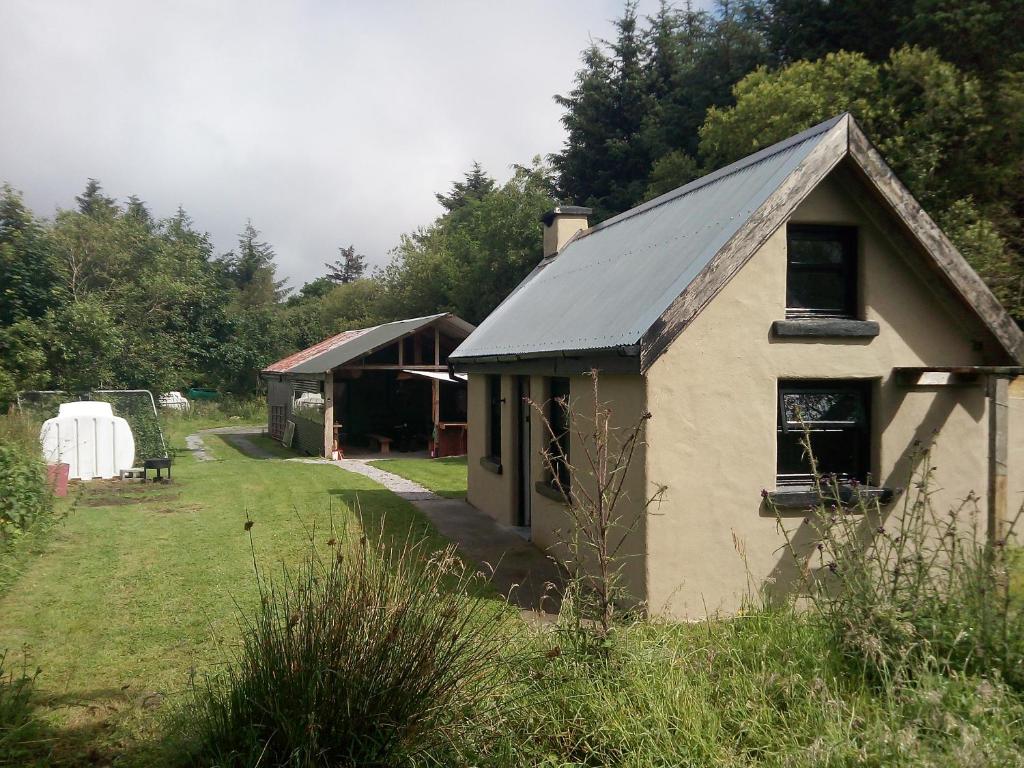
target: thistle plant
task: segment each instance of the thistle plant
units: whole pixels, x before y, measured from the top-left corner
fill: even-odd
[[[803,523],[812,529],[812,546],[800,553],[776,509],[777,522],[802,576],[802,587],[811,607],[833,634],[841,652],[868,676],[886,684],[900,684],[926,671],[996,675],[1015,688],[1024,689],[1024,616],[1011,574],[1015,552],[1008,546],[1021,513],[1008,523],[1006,538],[990,544],[982,525],[979,498],[972,492],[945,513],[936,511],[933,500],[937,487],[930,446],[916,446],[910,462],[908,491],[891,507],[854,491],[851,503],[842,504],[839,479],[821,474],[811,448],[809,433],[805,431],[804,450],[812,468],[819,502],[808,509]]]
[[[545,468],[566,507],[567,527],[559,529],[559,543],[567,554],[564,563],[570,575],[566,588],[569,605],[576,603],[580,608],[574,613],[579,627],[585,622],[592,623],[601,638],[607,637],[614,625],[617,607],[627,603],[631,596],[623,582],[624,557],[622,550],[629,537],[641,523],[651,507],[659,502],[666,489],[660,485],[648,498],[630,499],[625,485],[637,451],[644,443],[645,427],[652,415],[645,410],[625,426],[617,426],[611,404],[601,400],[598,370],[589,371],[592,387],[593,409],[587,416],[574,409],[569,397],[560,397],[546,402],[528,401],[541,418],[548,441],[548,448],[542,452]],[[558,448],[560,436],[548,415],[548,405],[562,410],[573,440],[573,453],[582,460],[572,461]]]

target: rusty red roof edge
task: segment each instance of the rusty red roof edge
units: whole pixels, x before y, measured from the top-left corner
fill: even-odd
[[[379,326],[374,326],[369,328],[349,330],[328,338],[314,345],[282,359],[264,368],[263,373],[286,373],[301,363],[319,355],[337,348],[365,334]]]

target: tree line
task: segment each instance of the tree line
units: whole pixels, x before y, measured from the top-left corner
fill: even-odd
[[[139,197],[113,201],[93,179],[71,208],[46,221],[34,215],[9,185],[0,193],[0,402],[28,388],[138,387],[161,391],[199,383],[241,393],[254,390],[263,365],[341,330],[449,310],[477,324],[529,273],[542,254],[539,216],[557,202],[591,206],[598,222],[843,111],[854,113],[895,170],[1018,320],[1024,319],[1024,21],[1015,0],[719,0],[711,12],[663,2],[651,17],[641,17],[634,2],[627,2],[610,39],[587,46],[570,92],[554,97],[562,107],[567,140],[560,151],[515,167],[502,184],[477,163],[436,198],[443,211],[433,222],[401,237],[386,264],[367,274],[365,257],[352,245],[340,248],[322,276],[292,291],[277,276],[274,248],[247,222],[234,249],[217,256],[208,237],[181,208],[168,219],[156,219]]]

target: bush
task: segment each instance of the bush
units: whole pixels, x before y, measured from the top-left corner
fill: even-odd
[[[47,485],[45,465],[43,461],[35,424],[23,417],[11,415],[0,419],[0,543],[28,529],[41,519],[48,517],[52,507],[52,494]]]
[[[790,549],[804,575],[812,611],[819,616],[846,657],[877,682],[899,684],[918,675],[967,673],[1000,678],[1019,691],[1024,691],[1024,613],[1019,599],[1013,594],[1008,549],[1004,540],[990,544],[979,526],[978,499],[972,494],[957,507],[941,515],[933,509],[932,496],[935,480],[928,449],[922,449],[915,458],[913,488],[891,512],[884,513],[877,500],[869,501],[859,494],[851,507],[823,502],[809,510],[806,522],[814,528],[813,559]],[[817,479],[821,498],[840,499],[840,488],[834,478]]]
[[[340,550],[326,564],[314,553],[297,573],[286,571],[278,584],[257,573],[262,603],[254,617],[243,620],[243,651],[226,674],[196,687],[194,705],[187,717],[186,734],[193,744],[195,760],[204,764],[317,766],[392,765],[402,759],[458,746],[472,729],[470,714],[480,714],[489,688],[500,683],[503,636],[500,627],[504,613],[479,597],[467,596],[477,577],[468,575],[451,548],[429,556],[421,544],[407,544],[396,551],[376,551],[363,536],[350,554]]]

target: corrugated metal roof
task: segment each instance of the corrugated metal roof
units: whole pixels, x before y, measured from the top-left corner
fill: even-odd
[[[478,328],[452,355],[450,359],[532,355],[564,351],[611,349],[637,345],[647,330],[700,273],[735,233],[812,151],[824,135],[839,122],[839,116],[591,228],[569,242],[555,258],[543,262]]]
[[[263,373],[324,373],[390,343],[408,334],[437,322],[448,335],[464,339],[475,327],[448,312],[434,315],[397,321],[368,328],[346,331],[272,364],[264,369]]]

